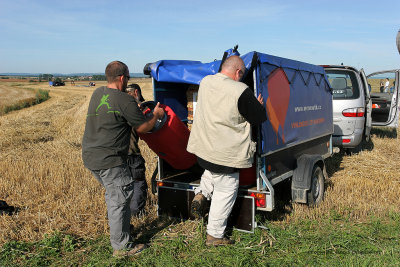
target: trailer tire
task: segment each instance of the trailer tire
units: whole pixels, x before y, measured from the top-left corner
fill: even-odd
[[[311,187],[308,193],[307,194],[307,202],[308,206],[317,206],[323,199],[325,190],[324,181],[325,183],[324,174],[320,166],[316,164],[313,169],[312,173],[311,182]]]

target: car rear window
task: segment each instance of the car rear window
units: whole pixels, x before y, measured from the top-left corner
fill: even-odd
[[[325,70],[333,91],[333,99],[356,99],[360,96],[360,92],[357,80],[356,75],[353,71],[345,70]]]

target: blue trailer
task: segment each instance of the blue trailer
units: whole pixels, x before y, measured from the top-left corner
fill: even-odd
[[[240,186],[238,196],[228,224],[240,230],[252,232],[257,225],[254,218],[256,210],[271,211],[275,208],[275,193],[274,186],[283,181],[290,181],[293,201],[310,205],[316,205],[323,200],[325,188],[324,183],[327,176],[324,160],[332,154],[332,143],[331,139],[333,131],[332,100],[332,92],[323,67],[257,52],[250,52],[240,57],[245,61],[246,72],[242,80],[253,90],[255,96],[262,95],[268,118],[260,127],[253,127],[252,134],[257,142],[254,183]],[[154,100],[171,107],[183,122],[190,127],[192,111],[188,104],[188,92],[197,86],[205,76],[214,74],[219,71],[222,60],[206,63],[184,60],[162,60],[145,65],[144,74],[152,75]],[[197,166],[186,170],[176,170],[159,157],[158,162],[157,175],[154,179],[154,190],[158,196],[158,214],[185,219],[191,218],[190,204],[194,196],[194,188],[199,185],[202,169]],[[195,105],[195,95],[192,104]]]

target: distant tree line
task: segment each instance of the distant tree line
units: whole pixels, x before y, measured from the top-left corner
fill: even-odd
[[[106,76],[103,74],[98,74],[86,73],[69,75],[59,74],[31,74],[27,73],[27,74],[18,75],[14,74],[0,74],[0,79],[11,79],[9,78],[18,79],[31,79],[32,81],[47,82],[51,81],[55,81],[56,78],[60,78],[61,80],[88,81],[106,81]],[[140,78],[150,78],[150,76],[149,75],[145,75],[138,73],[131,73],[131,77]]]
[[[93,75],[92,78],[92,80],[101,81],[106,81],[106,76],[104,75]]]
[[[102,81],[106,81],[106,76],[104,75],[93,75],[91,76],[69,76],[69,79],[76,80],[74,81],[81,80],[91,80]],[[40,74],[38,77],[39,82],[44,81],[60,81],[66,78],[55,77],[51,74]]]
[[[44,74],[41,74],[37,75],[22,76],[12,75],[0,75],[0,79],[10,79],[10,77],[16,79],[30,79],[30,82],[48,82],[52,81],[54,82],[71,81],[69,80],[76,81],[105,81],[107,80],[105,75],[98,74],[94,75],[86,74],[88,75],[72,75],[74,76],[68,75],[62,75]]]
[[[51,81],[53,77],[53,75],[51,74],[40,74],[39,77],[39,82],[43,80],[44,81]]]

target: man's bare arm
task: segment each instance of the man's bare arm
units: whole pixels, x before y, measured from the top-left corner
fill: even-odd
[[[136,128],[135,127],[136,132],[141,133],[146,133],[153,129],[158,119],[163,117],[164,113],[164,110],[160,107],[158,102],[157,104],[153,111],[153,116],[147,121]]]

